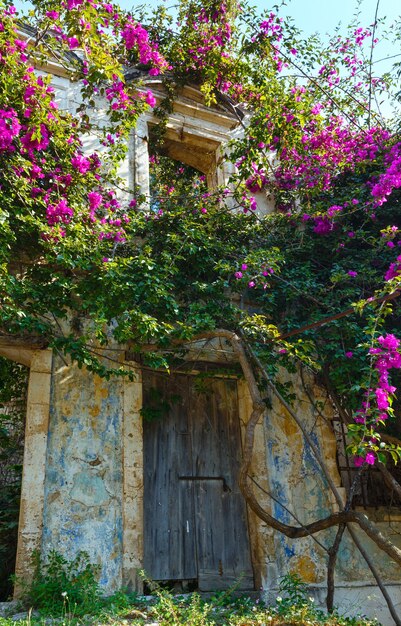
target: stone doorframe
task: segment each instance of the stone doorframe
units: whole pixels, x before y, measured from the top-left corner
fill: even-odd
[[[43,521],[45,470],[50,403],[52,356],[52,350],[36,350],[22,344],[8,343],[3,340],[0,343],[0,355],[30,368],[28,385],[23,466],[16,563],[15,575],[27,581],[32,577],[34,570],[32,560],[33,553],[41,548]],[[21,591],[17,583],[13,595],[18,598]]]
[[[131,370],[135,370],[134,381],[124,377],[123,398],[123,440],[122,445],[123,489],[122,509],[123,513],[122,580],[122,585],[132,591],[142,592],[143,584],[138,572],[143,568],[143,437],[141,412],[142,404],[142,372],[140,367],[131,362],[127,364]]]

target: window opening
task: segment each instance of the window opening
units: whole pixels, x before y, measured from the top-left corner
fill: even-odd
[[[366,508],[393,507],[401,507],[401,500],[394,491],[385,482],[382,474],[377,466],[369,466],[360,474],[353,498],[351,504],[353,508],[360,507]],[[358,473],[358,469],[354,464],[353,456],[347,453],[347,426],[339,420],[333,420],[333,426],[337,444],[337,462],[342,484],[348,494],[354,479]],[[401,464],[396,465],[390,457],[386,466],[395,480],[401,484]]]
[[[151,211],[161,214],[180,205],[186,209],[195,203],[198,204],[203,195],[207,193],[206,177],[198,170],[179,161],[175,160],[168,156],[155,153],[150,155],[149,162],[150,206]]]

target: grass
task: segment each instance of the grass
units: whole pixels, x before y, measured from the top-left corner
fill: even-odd
[[[143,626],[154,624],[161,626],[377,626],[377,621],[361,618],[344,618],[337,614],[329,615],[314,606],[313,601],[307,597],[292,598],[287,595],[283,598],[279,597],[274,605],[267,606],[244,595],[234,598],[229,592],[219,593],[207,599],[196,593],[185,596],[174,596],[162,589],[157,589],[152,599],[139,596],[131,596],[121,592],[99,602],[97,607],[89,614],[77,616],[74,611],[77,608],[69,603],[68,597],[65,597],[64,609],[61,614],[50,617],[41,611],[37,616],[16,622],[9,618],[0,618],[0,626],[69,626]]]
[[[90,563],[88,555],[82,551],[70,562],[56,552],[51,552],[45,564],[40,561],[38,554],[34,556],[35,574],[33,580],[25,589],[21,609],[30,611],[27,618],[16,622],[9,618],[0,618],[0,626],[144,626],[154,624],[161,626],[377,626],[377,621],[364,618],[345,618],[336,613],[329,615],[317,607],[309,596],[306,584],[295,574],[289,574],[281,580],[279,595],[273,605],[268,606],[246,595],[234,596],[235,585],[228,591],[202,596],[198,593],[175,595],[151,581],[141,572],[142,577],[153,593],[150,598],[120,591],[107,598],[102,597],[97,577],[97,568]]]

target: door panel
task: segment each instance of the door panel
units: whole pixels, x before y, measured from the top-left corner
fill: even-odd
[[[169,408],[163,407],[160,416],[148,421],[144,421],[144,570],[153,580],[192,579],[197,578],[192,485],[178,480],[181,472],[190,473],[192,467],[190,433],[188,423],[188,388],[178,384],[183,381],[174,379],[170,380],[157,373],[149,373],[144,378],[144,406],[156,410],[162,399],[168,399]],[[159,393],[155,401],[155,389]]]
[[[239,580],[239,589],[253,589],[253,574],[250,557],[246,506],[237,484],[241,455],[241,445],[236,382],[232,380],[208,379],[201,391],[197,390],[194,377],[182,375],[171,376],[145,372],[144,377],[144,407],[151,407],[155,393],[164,409],[164,414],[154,421],[144,421],[145,569],[154,580],[173,580],[198,579],[199,590],[226,589]]]

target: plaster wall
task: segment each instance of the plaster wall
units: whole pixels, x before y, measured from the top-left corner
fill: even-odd
[[[46,557],[50,551],[55,549],[70,560],[80,551],[87,552],[91,562],[101,567],[100,583],[108,593],[122,585],[122,445],[123,383],[119,380],[106,381],[79,369],[76,365],[66,366],[60,358],[55,358],[53,364],[50,414],[46,463],[45,490],[43,521],[42,556]]]
[[[274,516],[285,523],[298,526],[324,517],[338,509],[320,469],[308,444],[304,442],[301,432],[293,419],[277,399],[272,397],[272,409],[266,412],[264,426],[265,451],[269,490],[277,501],[271,504]],[[309,586],[319,605],[325,606],[327,554],[325,550],[333,544],[336,530],[330,529],[316,534],[314,538],[290,539],[273,530],[273,539],[270,543],[270,555],[266,554],[262,586],[269,600],[276,598],[280,578],[290,572],[298,573]],[[340,612],[351,615],[361,610],[370,617],[378,617],[386,625],[391,626],[393,622],[383,598],[363,558],[347,531],[341,545],[335,572],[335,605],[339,607]],[[336,443],[331,424],[331,407],[321,389],[313,383],[312,379],[303,380],[298,374],[291,379],[296,397],[294,408],[318,447],[337,488],[345,499],[336,464]],[[372,559],[384,582],[388,584],[397,608],[401,615],[401,572],[399,567],[369,539],[358,527],[354,528],[362,544]],[[389,540],[401,547],[401,515],[381,509],[365,511]],[[283,382],[289,377],[283,376]]]

